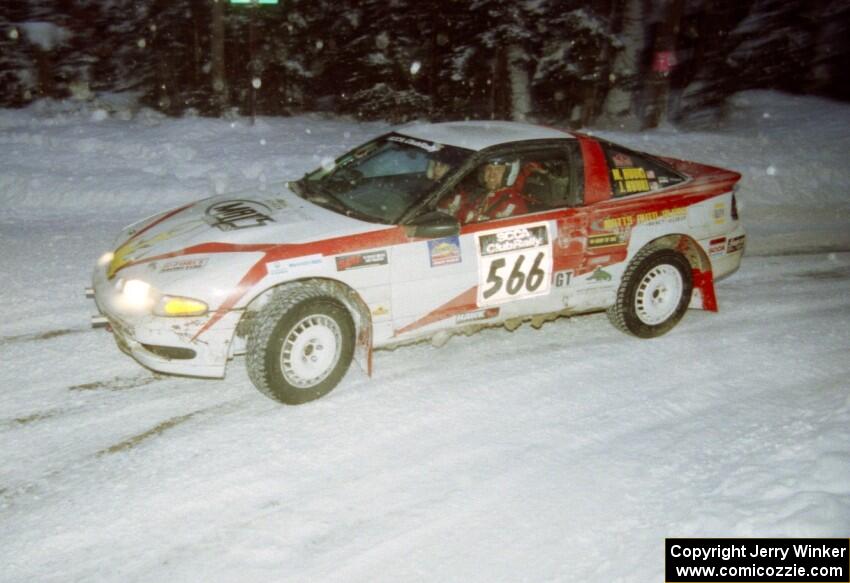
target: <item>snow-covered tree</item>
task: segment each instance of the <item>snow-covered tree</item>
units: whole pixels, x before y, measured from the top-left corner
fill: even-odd
[[[541,38],[546,39],[541,43],[537,66],[532,80],[538,109],[548,117],[556,117],[568,121],[577,126],[589,124],[599,113],[608,87],[611,57],[619,47],[618,39],[610,32],[609,24],[604,17],[582,6],[564,10],[561,2],[551,2],[546,7],[548,17],[541,26]]]
[[[612,121],[621,120],[633,113],[634,97],[635,92],[639,87],[640,57],[646,43],[646,31],[643,0],[617,0],[613,16],[612,28],[617,37],[620,48],[615,54],[610,78],[612,85],[608,93],[603,107],[605,116]]]

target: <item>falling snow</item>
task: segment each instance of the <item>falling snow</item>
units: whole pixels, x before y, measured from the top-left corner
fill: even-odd
[[[114,96],[101,96],[102,104],[40,102],[22,110],[0,110],[0,270],[7,313],[0,323],[0,451],[3,578],[10,581],[202,580],[207,581],[662,581],[662,540],[668,536],[846,536],[850,517],[850,295],[850,207],[845,147],[850,107],[824,100],[753,91],[734,98],[728,120],[709,131],[666,128],[648,133],[595,132],[633,147],[742,171],[737,197],[749,238],[742,270],[718,284],[719,313],[691,310],[672,333],[649,342],[630,338],[612,328],[603,315],[581,316],[509,333],[500,328],[454,339],[441,349],[423,344],[376,353],[372,379],[354,367],[329,397],[299,408],[281,407],[253,390],[240,358],[232,362],[225,381],[156,376],[120,353],[109,334],[86,326],[95,306],[82,295],[94,263],[122,226],[144,216],[219,192],[262,191],[271,198],[284,184],[390,127],[313,115],[256,119],[170,118]],[[95,121],[96,110],[114,113]]]

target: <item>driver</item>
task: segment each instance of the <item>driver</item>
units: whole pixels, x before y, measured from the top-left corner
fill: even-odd
[[[493,158],[477,169],[477,183],[469,193],[461,189],[453,196],[443,200],[438,207],[452,214],[463,224],[528,213],[528,202],[521,193],[526,176],[536,169],[536,165],[529,165],[520,172],[520,163],[518,159]]]

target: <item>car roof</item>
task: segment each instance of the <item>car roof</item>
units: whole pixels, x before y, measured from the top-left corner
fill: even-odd
[[[496,145],[520,141],[550,139],[573,139],[572,135],[557,129],[523,123],[502,121],[457,121],[459,122],[431,123],[414,122],[395,129],[398,133],[415,138],[443,144],[475,150],[479,150]]]

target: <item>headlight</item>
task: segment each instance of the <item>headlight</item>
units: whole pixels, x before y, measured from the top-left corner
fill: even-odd
[[[152,300],[151,285],[141,280],[132,279],[124,282],[121,292],[121,298],[128,308],[139,309],[147,307]]]
[[[159,300],[153,310],[154,314],[161,316],[200,316],[206,314],[208,310],[207,304],[199,300],[183,297],[163,295]]]

